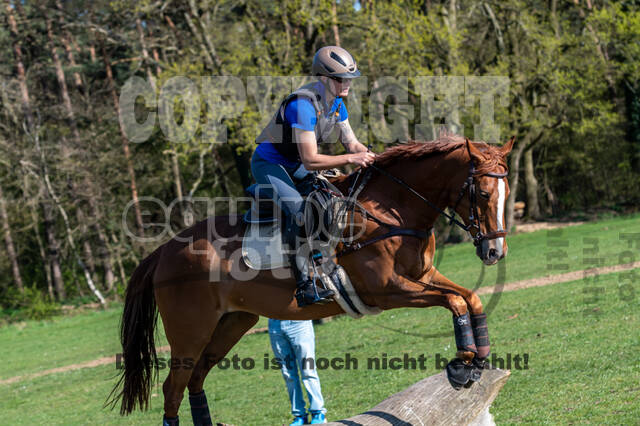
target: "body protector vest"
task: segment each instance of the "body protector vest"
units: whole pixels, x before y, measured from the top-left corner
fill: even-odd
[[[300,159],[292,128],[285,118],[285,110],[288,103],[295,98],[302,97],[309,99],[311,101],[316,112],[316,117],[317,121],[314,130],[316,137],[317,143],[328,142],[338,120],[339,113],[328,115],[323,97],[325,93],[321,93],[317,90],[318,82],[313,82],[299,88],[284,99],[269,123],[256,139],[256,143],[261,143],[267,141],[271,142],[277,151],[287,159],[291,161],[300,162]]]

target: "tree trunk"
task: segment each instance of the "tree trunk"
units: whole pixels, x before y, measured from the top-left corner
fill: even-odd
[[[431,9],[431,0],[425,0],[423,4],[422,10],[425,15],[427,15],[428,14],[430,9]]]
[[[12,35],[12,42],[17,72],[21,95],[23,111],[27,122],[27,127],[30,131],[33,127],[33,115],[30,103],[29,93],[26,78],[25,70],[23,62],[21,46],[19,42],[19,34],[17,24],[13,12],[13,8],[9,0],[5,0],[6,9],[8,20]]]
[[[121,139],[129,176],[130,180],[130,186],[137,225],[141,236],[144,236],[144,227],[141,214],[137,189],[135,173],[129,147],[129,143],[123,128],[122,126],[118,126],[120,131]],[[108,84],[110,89],[114,105],[116,116],[118,119],[120,116],[120,107],[112,70],[109,59],[106,53],[104,43],[101,39],[101,47],[103,59],[105,65]]]
[[[144,35],[144,31],[140,17],[136,17],[136,26],[138,33],[144,65],[150,84],[155,91],[156,85],[156,80],[152,72],[151,62],[146,43]]]
[[[510,376],[510,370],[492,369],[487,369],[482,372],[480,380],[468,389],[455,390],[449,383],[444,372],[425,378],[406,389],[389,397],[364,413],[346,419],[328,423],[327,426],[353,425],[382,426],[395,425],[466,425],[495,424],[488,409]]]
[[[444,20],[448,30],[451,40],[454,40],[457,36],[457,4],[456,0],[449,0],[448,13],[444,16]],[[453,41],[453,45],[449,44],[447,51],[447,64],[449,68],[449,72],[453,72],[457,65],[458,61],[458,51],[457,46],[455,41]]]
[[[168,152],[171,159],[173,175],[174,175],[174,181],[176,189],[176,194],[178,199],[183,199],[183,192],[181,180],[181,176],[180,171],[178,154],[176,150],[172,150]]]
[[[515,144],[515,148],[509,156],[509,180],[510,194],[507,200],[505,214],[507,230],[511,230],[513,226],[515,209],[514,206],[519,186],[520,165],[523,154],[528,150],[532,149],[533,145],[537,143],[544,134],[544,130],[540,129],[529,129],[520,142]]]
[[[519,185],[519,179],[520,163],[522,155],[530,138],[527,134],[519,144],[516,144],[516,147],[509,156],[509,177],[508,177],[510,192],[506,205],[506,230],[509,231],[513,228],[515,211],[514,206],[515,203]]]
[[[180,50],[182,46],[182,39],[179,32],[176,27],[173,21],[169,15],[164,15],[166,21],[174,36],[176,40],[176,46],[178,50]]]
[[[58,301],[66,300],[66,294],[60,266],[60,246],[55,235],[54,217],[52,207],[48,202],[42,201],[41,204],[43,212],[44,221],[43,222],[48,248],[48,261]]]
[[[545,192],[547,200],[547,204],[546,213],[549,215],[556,215],[557,211],[557,200],[548,183],[547,175],[545,171],[543,178],[543,185]]]
[[[56,0],[55,4],[58,10],[58,21],[62,34],[61,40],[66,53],[67,59],[73,68],[75,69],[77,66],[71,46],[71,36],[68,30],[64,29],[64,25],[63,16],[64,10],[62,4],[60,0]],[[82,92],[84,91],[84,87],[82,79],[79,73],[74,70],[73,75],[74,79],[74,83],[77,89]]]
[[[45,17],[48,42],[56,72],[57,77],[63,101],[76,147],[81,147],[81,138],[77,127],[75,115],[72,107],[62,65],[59,59],[53,36],[53,29],[52,20],[47,17],[45,8],[41,6],[41,11]],[[96,293],[92,287],[95,280],[95,261],[90,243],[86,237],[88,233],[85,217],[79,205],[77,211],[79,223],[81,227],[82,233],[85,238],[83,242],[83,247],[88,271],[85,271],[85,275],[90,275],[91,279],[88,284],[92,291]],[[92,194],[89,194],[86,200],[96,221],[94,227],[97,229],[98,233],[102,233],[100,225],[97,221],[99,213],[98,209]],[[67,36],[62,38],[63,43],[67,51],[68,57],[73,66],[75,63],[69,42],[70,38],[67,31]],[[110,265],[110,261],[106,247],[101,247],[101,255],[107,257],[102,259],[104,264]],[[72,181],[71,186],[74,198],[79,193],[77,184]],[[85,188],[90,188],[93,186],[84,174],[83,180]],[[56,0],[56,4],[61,13],[63,9],[60,0]],[[82,88],[82,82],[78,73],[77,78],[78,87]],[[96,294],[101,301],[101,295]],[[60,20],[60,27],[64,23]]]
[[[30,208],[32,221],[35,235],[45,274],[47,285],[48,294],[51,301],[55,301],[55,298],[51,273],[51,269],[48,265],[48,261],[40,233],[39,224],[39,220],[37,212],[35,205],[31,204]]]
[[[212,150],[212,155],[214,162],[214,169],[216,173],[220,178],[219,182],[224,195],[230,195],[228,184],[227,186],[227,178],[224,172],[222,164],[222,160],[220,155],[215,146]]]
[[[223,75],[222,62],[218,55],[214,45],[209,35],[209,33],[202,22],[195,0],[188,0],[190,13],[185,13],[185,18],[192,32],[199,42],[201,49],[205,55],[205,60],[211,68],[211,70],[218,73],[218,75]]]
[[[332,1],[331,10],[332,30],[334,38],[334,42],[336,46],[341,46],[340,41],[337,13],[337,2],[338,1],[334,0]]]
[[[76,208],[76,215],[83,241],[82,242],[83,250],[84,254],[85,262],[94,281],[96,276],[95,261],[92,248],[90,242],[88,229],[87,225],[87,220],[80,208]]]
[[[40,144],[39,137],[39,132],[35,131],[32,135],[36,152],[39,157],[41,169],[39,177],[42,181],[46,190],[47,194],[54,203],[62,216],[66,232],[67,240],[73,254],[78,264],[84,272],[85,278],[88,286],[103,306],[105,306],[106,302],[101,294],[94,284],[90,274],[85,264],[79,255],[72,233],[68,216],[59,198],[54,191],[49,174],[45,155]]]
[[[454,34],[457,30],[457,7],[456,0],[449,0],[449,18],[450,30],[451,34]]]
[[[16,285],[16,286],[21,293],[24,292],[24,286],[20,272],[19,265],[11,231],[3,190],[0,184],[0,218],[2,221],[2,225],[5,243],[7,250],[8,257],[12,267],[12,271]]]
[[[497,19],[489,3],[485,2],[483,5],[488,16],[495,30],[499,48],[501,53],[505,53],[505,45],[503,37],[501,28]]]
[[[100,260],[104,271],[104,288],[108,291],[112,290],[115,280],[115,276],[113,271],[112,258],[111,252],[106,235],[101,226],[98,226],[98,222],[96,222],[95,229],[97,234],[99,245],[98,251]]]
[[[70,225],[68,216],[60,201],[59,197],[53,192],[53,188],[47,175],[45,173],[45,185],[50,197],[52,198],[62,217],[66,232],[67,241],[79,267],[80,267],[84,274],[87,285],[102,305],[105,306],[106,302],[100,291],[96,288],[88,268],[81,258],[78,253],[77,247],[75,243]]]
[[[526,201],[527,216],[532,219],[536,220],[540,219],[540,212],[538,196],[538,182],[535,176],[533,158],[533,149],[527,149],[524,153],[524,176],[526,188],[527,202]]]
[[[557,15],[557,0],[550,0],[550,17],[555,36],[557,38],[559,38],[560,34],[559,25]]]
[[[156,61],[156,75],[159,75],[161,72],[160,66],[158,64],[160,63],[160,59],[158,51],[155,47],[152,49],[152,53],[155,63]]]
[[[45,20],[46,25],[47,41],[48,47],[50,51],[55,70],[55,72],[60,89],[63,104],[67,114],[67,119],[76,143],[79,145],[80,139],[76,123],[63,69],[62,65],[59,58],[53,35],[53,28],[52,19],[47,14],[47,8],[40,4],[39,3],[39,8]]]
[[[121,283],[124,288],[127,284],[126,276],[123,264],[121,254],[120,256],[120,251],[117,247],[114,252],[115,253],[116,261],[118,266],[120,277]],[[111,238],[113,242],[117,245],[119,242],[115,234],[111,233]]]

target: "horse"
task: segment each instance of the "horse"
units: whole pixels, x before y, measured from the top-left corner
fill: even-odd
[[[490,349],[486,318],[480,298],[472,291],[451,281],[434,267],[435,237],[431,231],[436,218],[449,206],[463,221],[450,217],[473,236],[477,255],[484,264],[493,265],[506,256],[508,249],[504,227],[504,205],[509,193],[506,158],[513,146],[514,138],[501,146],[491,145],[448,134],[428,143],[413,141],[386,149],[369,168],[333,178],[331,182],[345,194],[359,182],[357,201],[366,213],[353,210],[349,221],[362,224],[361,244],[347,250],[342,243],[336,248],[346,252],[336,260],[347,272],[357,293],[365,304],[382,310],[441,306],[452,312],[457,350],[456,357],[447,367],[448,378],[454,387],[469,386],[477,380]],[[250,270],[240,256],[244,226],[240,215],[210,217],[183,231],[142,260],[131,276],[126,293],[120,333],[124,364],[122,375],[109,397],[112,407],[121,401],[120,414],[127,415],[136,408],[147,409],[153,380],[158,374],[154,333],[159,312],[171,350],[171,368],[163,384],[165,425],[177,425],[179,407],[188,388],[194,424],[212,424],[203,385],[208,373],[255,324],[260,316],[286,320],[318,319],[344,313],[336,302],[298,307],[294,296],[295,283],[289,268],[266,271]]]

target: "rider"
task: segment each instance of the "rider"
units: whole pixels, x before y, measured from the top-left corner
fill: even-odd
[[[351,54],[341,47],[325,45],[316,52],[312,65],[312,72],[319,80],[301,87],[285,98],[269,123],[256,140],[259,145],[253,155],[251,165],[253,175],[258,184],[270,185],[273,189],[274,197],[285,214],[286,222],[283,227],[284,239],[289,246],[289,260],[297,283],[296,299],[300,307],[315,303],[326,303],[333,294],[331,290],[317,289],[307,273],[300,270],[296,261],[297,239],[305,229],[302,214],[303,200],[294,183],[312,171],[329,169],[350,164],[364,167],[374,162],[375,155],[358,141],[349,123],[347,111],[342,98],[348,95],[351,79],[361,75]],[[341,141],[348,153],[341,155],[325,155],[318,153],[318,143],[327,140],[337,126]]]

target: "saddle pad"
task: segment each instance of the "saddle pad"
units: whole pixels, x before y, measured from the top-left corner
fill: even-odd
[[[288,266],[288,259],[284,254],[279,224],[277,221],[272,223],[252,223],[247,225],[242,245],[242,253],[243,259],[248,267],[257,270],[266,270],[280,268]]]
[[[257,270],[266,270],[289,267],[289,259],[284,252],[279,222],[272,223],[251,223],[247,225],[243,239],[242,248],[242,257],[248,267]],[[312,249],[319,250],[325,258],[333,255],[332,247],[328,244],[320,241],[313,240],[299,246],[297,259],[298,267],[302,270],[310,270],[312,267],[309,261],[310,253]],[[319,267],[318,272],[323,273],[323,269]]]

